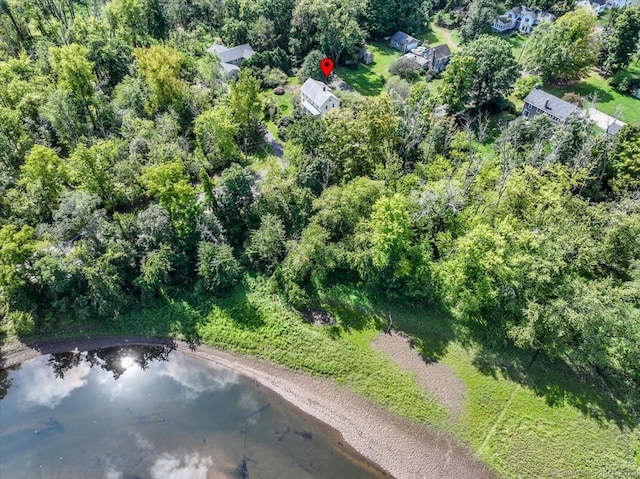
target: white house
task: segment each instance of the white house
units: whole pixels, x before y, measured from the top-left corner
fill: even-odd
[[[309,77],[300,89],[301,97],[301,101],[304,108],[310,113],[315,116],[323,116],[329,111],[340,106],[340,101],[336,96],[331,93],[331,89],[325,84]]]
[[[503,32],[511,30],[516,27],[516,22],[521,11],[521,7],[514,7],[495,19],[493,25],[493,29],[499,32]]]
[[[587,8],[591,10],[598,15],[602,14],[605,10],[605,9],[609,8],[607,4],[609,0],[580,0],[576,3],[576,7],[581,8]]]
[[[517,28],[522,34],[529,34],[534,27],[544,22],[551,22],[555,21],[555,16],[547,12],[537,10],[524,6],[516,6],[494,20],[492,27],[496,32],[506,32]]]

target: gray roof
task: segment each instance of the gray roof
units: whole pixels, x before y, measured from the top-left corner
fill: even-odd
[[[225,47],[224,45],[215,44],[208,49],[211,54],[215,53],[221,58],[222,62],[231,62],[235,61],[239,59],[248,59],[256,53],[253,49],[249,44],[245,44],[230,48]]]
[[[414,54],[415,53],[407,53],[401,58],[403,58],[414,63],[418,65],[422,68],[427,68],[429,61],[428,59],[422,56]]]
[[[433,48],[433,56],[435,60],[439,59],[449,57],[452,55],[450,48],[446,44],[442,44],[434,47]]]
[[[391,41],[395,42],[406,43],[410,43],[414,41],[418,42],[418,39],[407,34],[401,31],[397,31],[391,38]]]
[[[318,106],[322,106],[328,99],[332,97],[339,102],[339,99],[332,94],[330,89],[327,85],[322,82],[309,78],[305,82],[301,88],[301,92],[308,97]]]
[[[558,98],[551,94],[537,88],[534,88],[527,96],[524,100],[525,103],[528,103],[541,110],[556,117],[564,120],[577,113],[580,111],[578,107],[559,98]]]

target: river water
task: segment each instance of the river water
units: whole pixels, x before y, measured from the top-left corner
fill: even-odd
[[[162,347],[124,347],[85,352],[42,356],[0,372],[0,478],[208,479],[217,478],[320,478],[335,479],[382,478],[384,474],[347,447],[336,432],[292,406],[271,391],[229,369]]]

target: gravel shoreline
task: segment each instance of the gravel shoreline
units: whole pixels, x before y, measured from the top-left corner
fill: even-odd
[[[186,343],[159,338],[139,337],[111,337],[107,338],[74,339],[40,343],[0,358],[0,368],[8,367],[39,355],[66,352],[76,349],[80,351],[125,345],[174,345],[178,352],[207,360],[232,369],[257,381],[277,393],[291,404],[337,430],[351,447],[397,479],[467,479],[496,478],[494,474],[451,436],[398,417],[386,411],[364,398],[326,378],[319,378],[263,361],[253,357],[224,351],[206,346],[192,347]]]

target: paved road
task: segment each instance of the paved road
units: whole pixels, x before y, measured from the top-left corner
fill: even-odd
[[[267,144],[272,151],[275,156],[282,159],[283,153],[283,145],[267,130],[264,138]]]

